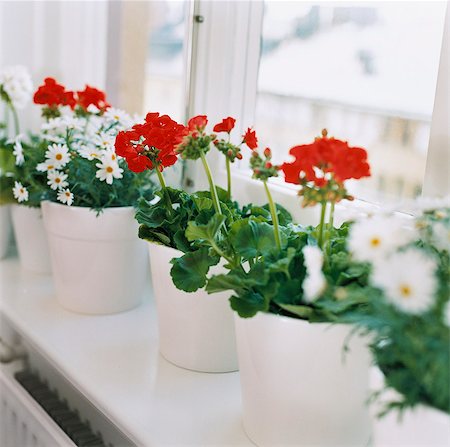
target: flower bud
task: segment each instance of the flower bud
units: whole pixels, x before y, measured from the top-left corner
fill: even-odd
[[[228,157],[232,157],[233,156],[233,152],[231,149],[227,151],[227,155]]]
[[[272,168],[272,163],[268,162],[266,162],[265,167],[268,169]]]
[[[265,157],[267,158],[271,158],[272,153],[271,152],[270,148],[266,147],[268,148],[265,148],[264,153]]]
[[[257,151],[253,151],[252,153],[252,157],[256,158],[257,156],[258,158],[258,152]]]
[[[237,153],[236,158],[240,160],[242,160],[243,157],[241,153]]]

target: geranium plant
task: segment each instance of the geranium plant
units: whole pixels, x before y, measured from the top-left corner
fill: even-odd
[[[231,185],[229,181],[227,190],[220,188],[215,184],[206,156],[207,152],[214,146],[225,155],[227,165],[240,157],[240,146],[248,140],[244,134],[239,145],[233,145],[227,140],[217,139],[217,135],[206,131],[208,119],[205,115],[195,116],[188,121],[187,126],[176,123],[167,116],[152,113],[147,115],[145,123],[135,125],[131,130],[119,133],[116,140],[116,153],[126,158],[130,169],[136,171],[151,169],[156,170],[162,189],[155,194],[160,198],[155,204],[141,199],[136,217],[141,226],[139,232],[141,238],[180,250],[184,255],[172,260],[173,266],[171,272],[174,283],[179,289],[189,292],[195,291],[206,284],[207,276],[210,267],[218,264],[221,257],[235,267],[240,265],[240,260],[231,246],[227,244],[227,234],[232,224],[251,214],[257,214],[260,220],[271,220],[267,208],[247,206],[242,208],[235,202],[231,200]],[[201,160],[209,186],[209,191],[201,191],[190,194],[186,192],[167,187],[163,175],[164,168],[173,165],[179,158],[186,160]],[[229,116],[214,127],[215,131],[230,133],[236,121]],[[288,213],[280,208],[285,221],[290,219]]]
[[[0,203],[8,203],[13,201],[12,188],[14,184],[14,174],[16,161],[21,162],[22,154],[22,147],[20,142],[24,136],[20,134],[20,126],[18,114],[18,110],[23,109],[31,98],[32,90],[32,83],[31,78],[26,68],[21,66],[10,66],[0,71],[0,101],[4,106],[4,121],[0,121]]]
[[[387,402],[384,412],[394,409],[404,409],[421,403],[450,414],[450,206],[436,209],[428,209],[417,218],[404,220],[394,215],[380,215],[359,220],[351,228],[348,240],[349,256],[369,268],[368,286],[362,291],[370,304],[364,313],[357,312],[354,316],[354,322],[360,328],[370,333],[372,351],[376,364],[384,374],[386,387],[398,391],[398,398]]]
[[[132,118],[123,111],[109,107],[104,92],[89,86],[78,92],[69,91],[53,78],[46,78],[43,85],[38,88],[34,95],[34,102],[43,106],[41,115],[46,119],[41,127],[40,142],[36,142],[35,150],[24,152],[23,168],[19,169],[20,182],[17,186],[19,191],[27,191],[18,200],[26,203],[35,193],[38,198],[75,206],[86,207],[99,211],[107,207],[131,206],[141,197],[152,198],[153,183],[148,173],[135,174],[124,168],[126,161],[115,153],[114,144],[118,132],[132,125]]]
[[[205,289],[211,293],[233,289],[234,294],[231,298],[231,306],[242,317],[252,317],[259,311],[270,312],[313,321],[344,321],[357,308],[364,307],[365,299],[363,295],[341,299],[334,286],[344,286],[357,289],[366,286],[368,270],[344,255],[348,224],[344,224],[337,230],[333,225],[334,204],[343,199],[351,199],[343,183],[350,178],[359,178],[370,175],[365,149],[351,147],[345,142],[329,137],[325,131],[312,144],[292,147],[291,152],[296,161],[277,166],[271,163],[272,153],[268,147],[261,154],[255,146],[250,161],[253,172],[253,177],[263,182],[268,198],[272,217],[271,222],[262,222],[255,215],[235,223],[227,236],[228,243],[241,258],[238,266],[230,268],[230,273],[212,276]],[[321,204],[320,222],[317,227],[302,228],[291,225],[279,225],[277,206],[272,199],[268,185],[269,178],[279,176],[280,169],[284,171],[286,182],[299,184],[303,207]]]

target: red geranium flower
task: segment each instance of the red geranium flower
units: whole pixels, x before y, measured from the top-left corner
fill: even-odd
[[[111,106],[106,102],[106,94],[102,91],[90,86],[86,85],[85,90],[77,92],[77,102],[79,106],[81,106],[85,111],[91,105],[95,106],[100,110],[104,110]]]
[[[228,117],[223,119],[221,123],[216,124],[213,129],[214,132],[225,132],[230,133],[233,128],[234,128],[236,120],[232,117]]]
[[[208,122],[207,116],[205,115],[197,115],[199,116],[192,117],[188,122],[188,128],[190,132],[193,132],[198,131],[202,132],[206,126]]]
[[[181,142],[183,137],[187,134],[187,128],[181,124],[179,124],[166,115],[159,116],[159,113],[148,113],[144,123],[134,125],[131,130],[119,132],[116,138],[115,147],[117,155],[124,157],[126,160],[130,169],[134,172],[139,172],[157,167],[162,171],[164,167],[172,166],[177,160],[177,155],[174,148]]]
[[[49,77],[44,79],[44,84],[40,86],[35,93],[33,99],[34,103],[39,104],[45,105],[49,107],[56,107],[62,105],[69,105],[73,109],[75,106],[75,102],[74,93],[70,91],[66,91],[64,86],[57,83],[54,78]]]
[[[257,148],[257,143],[258,141],[256,136],[256,132],[250,128],[249,127],[243,137],[243,142],[245,142],[248,147],[252,150]]]
[[[317,177],[317,170],[321,171],[323,175],[330,173],[338,183],[342,183],[346,180],[353,178],[358,179],[364,177],[370,176],[370,169],[367,159],[367,153],[364,149],[355,147],[349,147],[347,142],[331,138],[324,137],[318,138],[311,144],[292,147],[289,153],[295,157],[294,162],[282,164],[282,169],[285,174],[285,181],[290,183],[299,184],[303,180],[316,182],[316,186],[321,187],[323,183],[322,176]]]

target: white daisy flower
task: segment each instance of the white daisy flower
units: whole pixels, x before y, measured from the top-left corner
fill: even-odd
[[[448,327],[450,328],[450,301],[448,302],[447,302],[444,308],[443,319],[444,317],[444,324]]]
[[[11,102],[16,109],[23,109],[31,98],[33,86],[29,72],[24,66],[11,66],[4,69],[0,72],[0,84],[5,92],[8,96]]]
[[[47,172],[56,169],[55,166],[52,161],[48,160],[45,160],[45,161],[38,164],[37,163],[36,169],[40,172]]]
[[[117,162],[118,158],[114,148],[107,150],[102,152],[102,160],[109,161]]]
[[[52,190],[56,190],[61,189],[67,187],[69,183],[66,180],[68,176],[64,173],[55,170],[52,170],[48,171],[48,177],[47,175],[48,180],[47,184],[51,187]]]
[[[63,203],[69,205],[67,206],[71,206],[73,202],[74,198],[73,193],[68,189],[63,189],[65,190],[60,190],[57,195],[57,200],[58,200]]]
[[[447,250],[445,251],[450,251],[450,225],[443,222],[433,222],[431,229],[432,231],[431,242],[438,250],[442,251]]]
[[[96,105],[91,104],[86,108],[87,112],[94,114],[98,114],[100,111],[100,109],[95,106]]]
[[[13,195],[16,200],[20,203],[23,202],[28,201],[29,195],[27,188],[26,188],[19,182],[15,181],[15,183],[13,189]]]
[[[23,138],[23,134],[18,134],[14,140],[14,146],[13,155],[15,156],[16,164],[17,166],[21,166],[25,161],[21,139]]]
[[[406,313],[416,314],[420,314],[428,310],[435,303],[435,293],[437,289],[437,280],[435,275],[436,269],[436,262],[422,251],[415,248],[410,248],[402,252],[398,252],[393,254],[383,261],[375,262],[372,277],[372,283],[383,291],[386,299],[399,309]]]
[[[68,147],[66,145],[58,144],[53,144],[48,147],[48,149],[45,154],[46,159],[54,165],[57,170],[65,166],[70,160],[70,155],[68,151]]]
[[[376,216],[362,219],[353,224],[350,230],[348,241],[348,247],[354,258],[360,261],[366,261],[371,262],[382,258],[395,250],[399,247],[407,244],[415,239],[417,235],[412,225],[407,225],[404,220],[393,216],[376,215]]]
[[[120,128],[128,128],[133,125],[133,121],[130,115],[126,112],[122,110],[115,108],[109,107],[105,112],[103,116],[107,121],[114,122],[118,124]]]
[[[83,146],[78,150],[78,152],[82,157],[87,159],[90,160],[99,159],[103,156],[101,152],[97,147],[93,147]]]
[[[101,163],[97,163],[95,166],[99,168],[96,173],[96,177],[100,179],[100,181],[106,181],[107,184],[112,184],[114,178],[119,179],[123,177],[122,172],[123,174],[123,169],[119,167],[118,163],[113,161],[109,161],[104,159],[102,159]]]
[[[318,247],[312,246],[304,246],[303,252],[307,274],[303,282],[303,286],[304,298],[306,302],[311,302],[319,298],[324,291],[326,286],[326,280],[322,271],[323,261],[323,253]]]
[[[97,146],[104,150],[110,150],[114,149],[115,140],[115,136],[108,134],[104,132],[101,132],[101,133],[95,136],[93,140],[93,143]]]

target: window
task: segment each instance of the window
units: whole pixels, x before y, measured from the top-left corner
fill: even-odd
[[[275,162],[286,160],[289,147],[312,140],[325,126],[332,135],[368,149],[372,170],[372,177],[348,186],[357,197],[377,202],[392,199],[416,197],[421,191],[425,169],[445,11],[445,2],[331,3],[289,2],[265,1],[254,123],[262,142],[273,149]]]
[[[229,115],[237,118],[239,127],[234,133],[235,141],[239,140],[239,132],[252,125],[257,129],[261,147],[270,146],[275,153],[276,161],[287,160],[289,147],[308,142],[325,127],[335,136],[368,149],[374,175],[367,181],[348,186],[357,197],[373,203],[417,195],[422,187],[427,155],[430,122],[435,94],[446,2],[320,3],[269,1],[199,1],[196,5],[196,13],[202,17],[201,23],[195,23],[193,66],[191,114],[207,114],[212,124]],[[243,160],[233,168],[233,197],[242,202],[264,203],[266,199],[261,183],[250,179],[247,160]],[[280,181],[271,183],[275,200],[293,212],[301,223],[315,223],[316,211],[299,209],[294,190]],[[227,184],[223,160],[212,149],[208,155],[218,185]],[[189,167],[187,181],[194,189],[207,187],[200,166]]]

